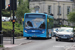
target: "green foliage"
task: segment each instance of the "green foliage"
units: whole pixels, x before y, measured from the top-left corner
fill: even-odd
[[[0,45],[0,47],[3,47],[3,45]]]
[[[2,28],[4,37],[5,36],[12,36],[13,32],[12,34],[13,26],[12,22],[2,22]],[[15,36],[22,36],[23,34],[23,26],[19,24],[18,24],[16,21],[14,26],[16,27],[14,27],[15,31]]]
[[[10,15],[10,11],[6,10],[2,10],[2,16],[4,16],[9,17]]]
[[[59,27],[70,27],[72,26],[64,25],[56,25]]]
[[[19,4],[20,6],[23,1],[24,0],[22,0],[18,0]]]
[[[68,15],[68,20],[71,22],[75,22],[75,12],[70,12]]]
[[[22,1],[20,0],[21,3],[18,7],[16,13],[17,18],[20,19],[24,17],[24,13],[29,13],[30,11],[28,8],[28,0]]]

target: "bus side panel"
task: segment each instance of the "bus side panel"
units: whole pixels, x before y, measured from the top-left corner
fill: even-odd
[[[45,25],[46,31],[46,38],[47,38],[49,34],[48,35],[48,31],[47,26],[48,28],[47,19],[47,14],[46,17],[46,22],[45,20],[46,25],[45,23],[46,27]]]
[[[48,18],[51,16],[48,16],[47,21],[47,35],[48,37],[52,37],[52,33],[53,23],[52,25],[53,22],[51,18]]]

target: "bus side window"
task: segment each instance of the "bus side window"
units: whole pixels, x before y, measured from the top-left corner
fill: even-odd
[[[50,23],[50,19],[47,19],[47,29],[50,29],[51,28]]]

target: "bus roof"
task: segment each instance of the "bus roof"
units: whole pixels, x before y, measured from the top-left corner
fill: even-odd
[[[50,15],[43,13],[26,13],[23,15],[28,14],[41,14],[48,15],[48,17],[54,19],[54,17]]]
[[[48,15],[48,17],[54,19],[54,17],[50,15]]]
[[[24,13],[27,14],[46,14],[44,13]]]

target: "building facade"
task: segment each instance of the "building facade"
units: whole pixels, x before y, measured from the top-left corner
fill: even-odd
[[[69,0],[65,1],[67,0],[58,1],[60,0],[30,0],[29,7],[31,10],[31,12],[40,13],[44,13],[45,12],[49,14],[53,14],[54,16],[55,21],[56,20],[55,23],[60,24],[62,24],[65,25],[63,24],[68,25],[67,18],[68,20],[67,15],[72,11],[73,11],[74,6],[74,2]],[[57,21],[59,20],[59,22],[56,22]]]

